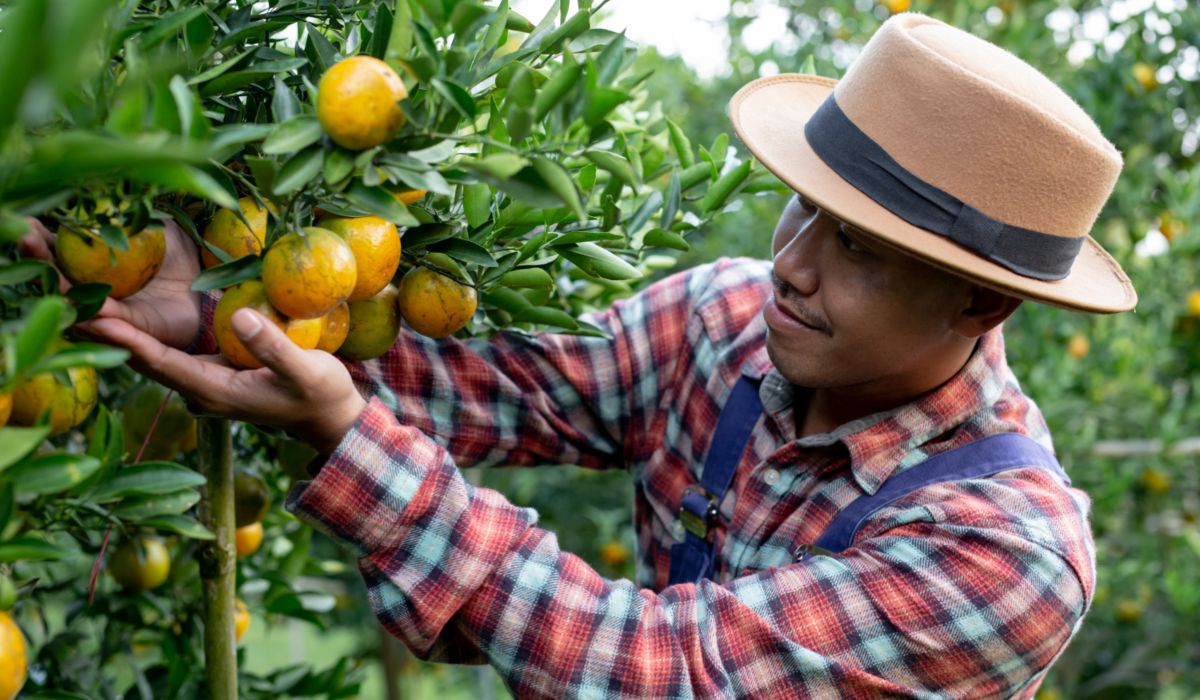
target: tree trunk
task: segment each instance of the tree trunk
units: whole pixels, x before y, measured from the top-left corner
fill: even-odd
[[[215,535],[215,539],[204,543],[197,553],[204,594],[204,641],[207,696],[214,700],[234,700],[238,697],[236,647],[234,623],[236,558],[234,539],[235,524],[234,481],[230,422],[224,419],[201,418],[198,426],[199,460],[201,473],[208,479],[199,506],[200,521]]]

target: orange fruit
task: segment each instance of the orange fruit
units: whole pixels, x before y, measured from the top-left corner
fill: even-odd
[[[159,384],[150,382],[136,389],[127,397],[122,412],[122,422],[125,438],[125,446],[131,457],[136,455],[144,442],[146,446],[142,460],[169,460],[185,449],[185,445],[195,446],[196,420],[187,410],[184,400],[176,393],[172,394],[161,414],[152,436],[146,441],[147,434],[166,395],[166,389]]]
[[[13,391],[11,417],[13,424],[23,426],[34,426],[42,414],[49,410],[50,436],[59,435],[82,423],[95,407],[97,400],[97,375],[95,369],[90,367],[76,367],[66,370],[72,386],[61,384],[51,372],[36,375],[18,385]]]
[[[245,603],[239,598],[235,600],[234,626],[235,624],[235,638],[239,643],[242,638],[250,626],[251,622],[251,616]]]
[[[250,473],[238,470],[235,474],[235,528],[242,528],[252,524],[259,523],[264,518],[270,507],[270,493],[266,482],[261,478]]]
[[[11,414],[12,410],[12,394],[8,392],[4,392],[0,391],[0,427],[6,425]]]
[[[1144,90],[1149,91],[1156,89],[1159,85],[1156,75],[1156,70],[1154,66],[1146,63],[1139,62],[1133,66],[1132,71],[1134,77]]]
[[[907,12],[911,6],[911,0],[886,0],[886,5],[891,13],[895,14],[898,13]]]
[[[342,302],[322,318],[323,324],[323,330],[316,349],[331,353],[337,352],[345,340],[349,331],[350,319],[349,303]]]
[[[61,225],[57,231],[55,254],[59,269],[74,283],[102,283],[112,285],[110,296],[118,299],[130,296],[141,290],[160,268],[165,256],[165,237],[161,226],[149,226],[135,233],[127,233],[128,249],[124,251],[110,247],[93,231],[77,231]]]
[[[268,225],[268,209],[258,205],[253,197],[243,197],[238,200],[239,207],[251,225],[249,229],[230,209],[222,208],[217,211],[203,231],[203,239],[226,253],[234,260],[249,255],[259,255],[265,245]],[[207,249],[202,248],[201,253],[204,268],[210,268],[222,262]]]
[[[27,653],[26,642],[20,629],[8,612],[0,612],[0,700],[11,700],[16,697],[25,682],[27,674]]]
[[[616,541],[609,541],[601,547],[600,554],[601,561],[610,566],[616,567],[625,564],[628,559],[628,553],[624,545]]]
[[[394,285],[388,284],[372,298],[349,303],[349,329],[345,339],[338,351],[339,356],[350,360],[359,361],[373,359],[386,353],[395,342],[400,330],[400,317],[397,303],[399,292]]]
[[[1090,344],[1087,337],[1082,334],[1075,334],[1070,339],[1067,346],[1067,351],[1069,355],[1075,359],[1081,359],[1087,355],[1090,349]]]
[[[1200,289],[1192,289],[1187,296],[1187,305],[1189,314],[1194,317],[1200,317]]]
[[[332,231],[342,237],[349,245],[354,254],[357,275],[355,287],[346,301],[353,302],[372,297],[391,281],[397,270],[401,259],[401,237],[395,225],[381,218],[372,216],[349,218],[327,216],[319,221],[317,226]]]
[[[1169,476],[1163,471],[1153,467],[1146,467],[1141,474],[1141,483],[1144,489],[1150,493],[1160,495],[1168,493],[1171,489],[1171,481]]]
[[[116,548],[108,562],[108,570],[115,580],[127,591],[136,592],[152,590],[166,581],[170,570],[170,558],[166,547],[162,540],[156,537],[143,536],[138,539],[139,548],[132,539],[126,539]]]
[[[447,273],[418,265],[409,270],[402,279],[399,286],[399,310],[406,323],[417,332],[432,338],[444,337],[461,329],[473,317],[477,304],[476,288],[460,283]]]
[[[262,367],[261,363],[249,352],[237,337],[232,326],[232,315],[240,308],[247,307],[259,312],[284,331],[293,342],[303,349],[314,349],[319,340],[323,324],[321,319],[298,320],[285,318],[271,306],[267,299],[263,283],[258,280],[248,280],[225,291],[214,312],[212,329],[221,353],[235,368],[252,369]]]
[[[248,525],[236,528],[235,533],[235,541],[237,554],[238,558],[243,558],[252,554],[258,550],[262,543],[263,539],[263,527],[261,522],[255,522]]]
[[[397,200],[406,205],[411,205],[422,199],[426,195],[427,191],[422,189],[417,189],[415,190],[408,190],[395,192],[394,195]]]
[[[318,84],[317,105],[317,117],[327,134],[339,145],[352,150],[367,149],[390,141],[405,122],[405,116],[398,103],[407,97],[407,91],[399,75],[384,62],[373,57],[360,55],[347,58],[330,67],[322,76]]]
[[[314,319],[325,315],[339,303],[347,299],[356,286],[357,270],[354,252],[345,240],[331,231],[316,227],[305,227],[302,231],[286,234],[273,243],[264,256],[261,275],[267,298],[274,307],[289,317],[303,319]]]

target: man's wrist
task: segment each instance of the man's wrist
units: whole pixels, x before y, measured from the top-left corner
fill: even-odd
[[[318,451],[319,457],[323,457],[321,463],[336,451],[338,447],[357,422],[368,404],[361,396],[355,393],[353,397],[323,420],[320,428],[311,435],[298,437]]]

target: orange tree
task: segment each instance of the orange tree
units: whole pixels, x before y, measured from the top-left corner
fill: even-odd
[[[621,35],[591,26],[602,3],[564,1],[535,23],[501,3],[439,0],[16,0],[0,4],[0,418],[0,607],[10,608],[29,645],[0,647],[0,671],[19,670],[28,697],[352,696],[360,690],[365,652],[254,673],[235,668],[233,648],[251,614],[295,618],[322,627],[341,622],[323,579],[339,569],[312,553],[325,545],[277,506],[290,479],[302,475],[303,450],[268,432],[206,420],[197,428],[178,401],[124,367],[125,352],[84,341],[73,325],[95,315],[110,294],[136,300],[139,285],[199,264],[162,253],[162,228],[171,222],[200,245],[207,265],[192,289],[212,293],[262,277],[268,301],[300,272],[274,269],[271,257],[295,258],[286,241],[327,218],[372,219],[394,227],[403,244],[398,267],[382,272],[383,291],[422,333],[488,334],[497,330],[599,333],[578,317],[633,292],[690,246],[686,240],[760,176],[721,133],[710,147],[696,148],[649,94],[632,45]],[[34,217],[57,234],[60,278],[44,250],[16,245]],[[353,334],[356,323],[378,329],[379,305],[353,310],[321,321],[322,341],[328,325]],[[474,305],[437,315],[421,302],[446,283]],[[264,523],[267,545],[251,547],[233,528]],[[378,337],[358,341],[351,356],[376,353]],[[604,561],[613,568],[624,562],[619,547],[607,547]],[[235,538],[246,556],[235,568]]]

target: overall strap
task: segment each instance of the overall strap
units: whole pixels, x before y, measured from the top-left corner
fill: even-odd
[[[686,532],[684,541],[671,546],[668,585],[697,581],[711,577],[715,560],[714,543],[710,533],[717,521],[719,504],[729,486],[762,410],[757,383],[742,375],[735,384],[719,418],[701,474],[700,485],[685,488],[678,514]]]
[[[977,440],[933,457],[891,477],[874,494],[861,496],[839,512],[810,550],[824,550],[830,553],[839,553],[848,547],[863,521],[875,512],[917,489],[930,484],[985,477],[1016,468],[1029,467],[1041,468],[1056,476],[1066,485],[1070,485],[1070,480],[1053,455],[1033,439],[1016,433],[1001,433]]]

